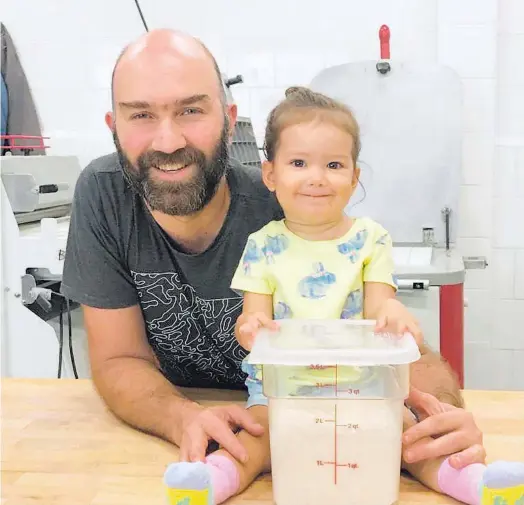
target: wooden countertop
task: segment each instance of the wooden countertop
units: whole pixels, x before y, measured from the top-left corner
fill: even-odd
[[[161,479],[166,465],[177,459],[177,448],[156,438],[138,432],[124,425],[108,413],[89,380],[34,380],[2,379],[2,427],[2,505],[160,505],[165,503]],[[464,395],[469,409],[475,414],[478,424],[485,434],[485,444],[490,461],[497,459],[524,461],[524,392],[465,391]],[[400,505],[437,504],[456,504],[454,500],[434,493],[406,477],[402,477]],[[272,503],[271,480],[269,476],[264,476],[255,482],[244,494],[229,501],[228,505],[260,505]],[[203,402],[216,403],[244,400],[242,394],[222,391],[191,391],[190,396]]]

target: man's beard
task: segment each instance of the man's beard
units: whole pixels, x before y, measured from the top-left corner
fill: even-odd
[[[140,155],[134,167],[122,149],[115,130],[113,132],[113,138],[125,178],[133,190],[145,200],[151,209],[173,216],[186,216],[197,212],[204,208],[211,200],[215,194],[222,178],[227,170],[229,158],[228,143],[229,127],[227,117],[219,140],[209,160],[203,152],[192,146],[187,146],[172,153],[167,153],[156,151],[149,151]],[[178,165],[183,166],[192,164],[195,166],[195,175],[189,180],[183,182],[173,181],[163,181],[156,179],[150,173],[157,167]]]

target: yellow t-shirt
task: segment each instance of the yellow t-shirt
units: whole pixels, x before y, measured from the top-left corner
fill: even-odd
[[[394,265],[392,257],[392,241],[388,232],[380,225],[369,218],[355,218],[351,229],[342,237],[336,240],[314,241],[306,240],[292,233],[287,227],[284,220],[271,222],[258,231],[249,236],[244,252],[230,287],[237,292],[249,292],[273,295],[274,319],[293,318],[316,319],[363,319],[363,292],[364,282],[380,282],[397,288],[394,278]]]

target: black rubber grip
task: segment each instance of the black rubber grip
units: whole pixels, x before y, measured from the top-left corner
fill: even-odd
[[[58,185],[56,184],[46,184],[44,185],[40,185],[39,188],[39,193],[41,194],[54,193],[58,192]]]

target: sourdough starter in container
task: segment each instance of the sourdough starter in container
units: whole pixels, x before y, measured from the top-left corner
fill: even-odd
[[[402,338],[373,334],[373,321],[331,320],[327,321],[281,320],[278,332],[261,331],[256,340],[248,362],[262,367],[264,392],[268,399],[274,501],[276,505],[393,505],[398,501],[401,463],[401,443],[404,400],[409,393],[409,364],[421,357],[412,335],[405,334]]]

